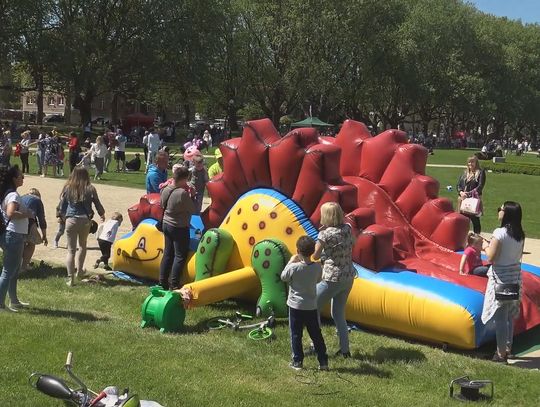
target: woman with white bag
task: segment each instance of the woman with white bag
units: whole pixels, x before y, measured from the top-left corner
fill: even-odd
[[[457,187],[458,197],[457,207],[459,212],[468,217],[469,217],[473,225],[473,231],[477,234],[481,233],[480,215],[482,214],[482,192],[485,185],[486,176],[484,170],[480,168],[479,162],[477,156],[472,156],[467,159],[467,167],[459,179]]]

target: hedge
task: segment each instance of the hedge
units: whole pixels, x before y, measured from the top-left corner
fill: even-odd
[[[480,166],[486,170],[490,170],[494,172],[507,173],[521,174],[532,175],[536,175],[540,176],[540,165],[528,163],[500,163],[486,162],[482,162]]]

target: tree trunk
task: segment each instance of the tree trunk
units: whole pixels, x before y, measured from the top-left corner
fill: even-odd
[[[237,115],[237,111],[235,106],[233,105],[235,104],[228,104],[227,110],[228,122],[229,129],[232,131],[238,131]],[[278,120],[278,127],[275,128],[279,128],[279,118]]]
[[[79,110],[81,119],[81,124],[85,125],[91,121],[91,114],[92,116],[91,107],[94,95],[90,92],[87,92],[84,97],[80,94],[76,95],[74,104],[75,108]]]
[[[44,115],[43,106],[44,90],[43,75],[41,74],[36,78],[37,90],[38,92],[36,101],[37,105],[37,124],[42,124],[43,122]]]
[[[189,128],[191,113],[191,109],[189,103],[185,103],[183,106],[185,115],[184,124]]]
[[[71,124],[71,89],[69,83],[68,83],[66,87],[65,98],[64,115],[64,119],[66,124]]]
[[[115,124],[119,123],[118,116],[118,96],[119,96],[117,92],[114,92],[113,97],[111,103],[111,123]]]

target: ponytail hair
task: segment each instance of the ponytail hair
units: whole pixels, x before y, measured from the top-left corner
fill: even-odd
[[[501,221],[501,229],[502,227],[506,228],[508,235],[518,242],[522,241],[525,237],[521,222],[522,222],[522,209],[519,203],[511,201],[506,201],[503,205],[502,209],[504,213],[503,217]]]
[[[3,200],[5,196],[6,196],[8,192],[16,190],[16,186],[15,185],[14,180],[20,173],[20,168],[16,165],[9,167],[2,165],[0,167],[0,198]]]

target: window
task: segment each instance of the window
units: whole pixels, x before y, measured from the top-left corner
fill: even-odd
[[[58,96],[57,101],[59,106],[64,106],[65,104],[65,98],[62,96]]]
[[[29,105],[35,104],[35,97],[33,96],[26,96],[26,104]]]
[[[53,106],[55,105],[55,100],[54,96],[49,96],[48,99],[48,105]]]

